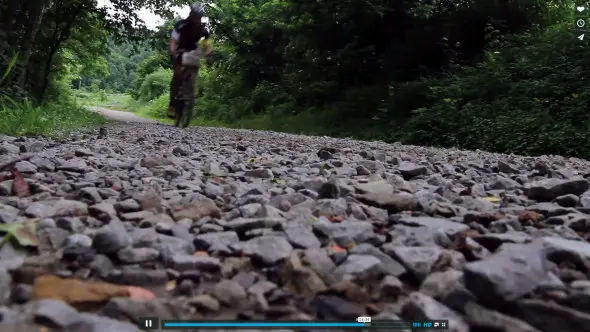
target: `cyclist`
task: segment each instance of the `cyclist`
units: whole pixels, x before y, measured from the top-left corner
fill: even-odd
[[[195,3],[190,6],[190,13],[187,19],[180,20],[175,24],[171,33],[170,46],[170,59],[173,70],[173,75],[170,86],[170,97],[168,111],[168,118],[175,118],[174,103],[177,91],[181,84],[180,80],[181,66],[181,56],[183,52],[192,51],[198,48],[199,41],[204,37],[204,44],[203,55],[207,56],[211,53],[212,48],[209,42],[210,33],[202,21],[205,13],[204,6],[199,3]],[[196,74],[193,78],[195,81]],[[192,86],[195,86],[194,81]]]

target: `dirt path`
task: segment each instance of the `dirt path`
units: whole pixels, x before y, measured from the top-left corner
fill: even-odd
[[[144,118],[129,112],[118,111],[105,108],[101,107],[87,107],[91,110],[99,113],[108,119],[121,122],[130,122],[151,123],[161,123],[155,120]]]

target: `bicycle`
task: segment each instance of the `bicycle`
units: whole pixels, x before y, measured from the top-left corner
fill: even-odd
[[[188,126],[192,118],[195,104],[195,83],[200,65],[200,52],[198,49],[190,52],[185,52],[181,54],[181,65],[180,84],[174,101],[175,119],[175,126],[178,127],[184,128]]]

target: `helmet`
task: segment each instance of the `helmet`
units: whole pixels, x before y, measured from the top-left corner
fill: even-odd
[[[198,2],[197,2],[190,5],[190,13],[191,15],[204,16],[205,14],[205,6]]]

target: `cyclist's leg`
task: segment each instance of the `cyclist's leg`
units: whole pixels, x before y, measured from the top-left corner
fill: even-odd
[[[175,109],[174,107],[177,93],[181,83],[181,67],[177,64],[173,64],[173,75],[170,86],[170,94],[169,98],[168,117],[173,119],[175,116]]]

